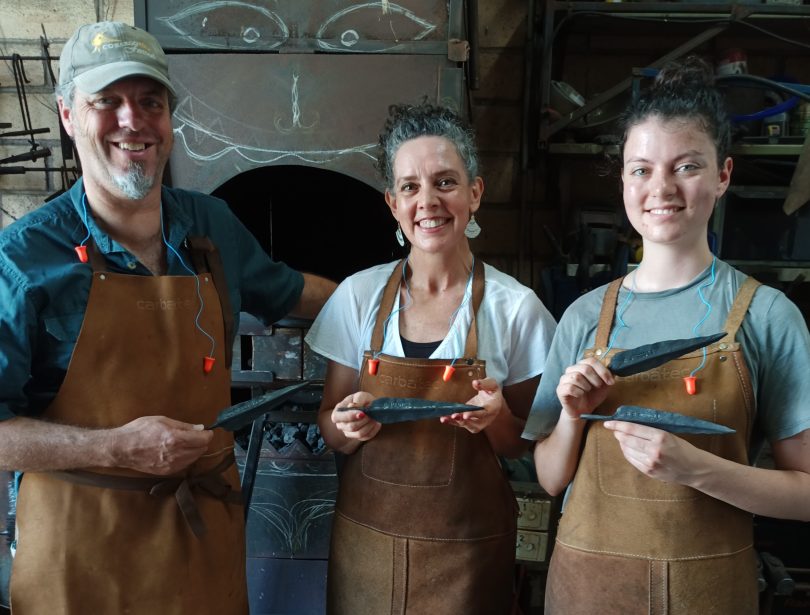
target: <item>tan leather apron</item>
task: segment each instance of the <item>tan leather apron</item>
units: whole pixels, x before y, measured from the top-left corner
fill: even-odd
[[[25,473],[18,498],[18,545],[12,573],[11,602],[14,615],[73,614],[115,615],[135,614],[187,615],[191,613],[244,614],[248,612],[245,574],[244,509],[238,502],[238,472],[233,463],[233,437],[228,431],[216,430],[208,452],[181,476],[169,480],[127,470],[93,468],[73,473]],[[91,249],[94,274],[84,321],[63,384],[44,418],[90,428],[113,428],[143,415],[164,415],[186,422],[211,424],[218,411],[230,404],[230,376],[225,355],[223,315],[211,273],[196,276],[137,276],[105,272],[103,259]],[[205,375],[202,358],[210,353],[211,343],[194,325],[199,303],[196,287],[197,278],[204,304],[199,324],[217,340],[214,369]]]
[[[741,615],[757,613],[756,573],[751,514],[685,486],[663,482],[643,475],[625,460],[612,432],[595,423],[589,426],[573,487],[561,520],[547,582],[546,611],[549,615],[594,614]],[[735,337],[759,282],[748,278],[739,291],[725,324],[726,337],[708,348],[705,368],[698,372],[697,395],[687,395],[682,379],[701,363],[702,351],[696,351],[653,370],[618,380],[598,411],[610,415],[622,403],[675,411],[727,425],[738,431],[729,435],[681,435],[693,445],[739,463],[748,463],[747,451],[755,405],[748,369]],[[602,356],[607,346],[621,279],[610,285],[602,307],[595,345],[585,356]]]
[[[439,614],[494,615],[511,612],[517,502],[485,434],[441,424],[438,419],[384,425],[376,436],[348,457],[342,471],[333,527],[328,580],[328,612],[334,615]],[[476,315],[484,293],[483,264],[476,260],[473,282],[473,319],[468,333],[464,357],[455,363],[456,370],[449,382],[442,381],[444,368],[451,360],[401,358],[379,354],[383,344],[383,323],[392,310],[401,282],[400,267],[395,268],[383,294],[371,344],[362,366],[360,389],[378,396],[415,397],[446,401],[466,402],[475,394],[470,382],[485,377],[485,363],[477,359]],[[367,366],[372,354],[380,360],[376,376],[369,376]]]

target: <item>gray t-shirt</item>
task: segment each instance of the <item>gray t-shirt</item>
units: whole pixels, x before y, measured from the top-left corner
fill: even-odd
[[[757,290],[737,336],[750,371],[756,402],[756,418],[752,448],[756,452],[763,438],[771,441],[785,439],[810,427],[810,336],[801,311],[780,291],[764,285]],[[661,292],[635,293],[628,299],[629,290],[621,288],[610,338],[613,348],[626,349],[663,340],[708,335],[722,330],[730,308],[746,275],[721,261],[716,261],[713,282],[711,266],[686,286]],[[600,312],[607,284],[578,298],[564,313],[556,330],[542,379],[523,435],[525,439],[534,440],[551,433],[562,409],[555,391],[560,377],[567,367],[579,361],[587,348],[593,347]],[[617,323],[618,316],[622,317],[623,327]]]

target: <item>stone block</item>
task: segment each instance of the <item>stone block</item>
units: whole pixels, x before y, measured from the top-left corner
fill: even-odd
[[[38,40],[44,27],[48,39],[53,42],[66,40],[79,25],[97,21],[96,4],[93,0],[34,0],[18,1],[6,0],[3,4],[3,29],[6,36],[12,35],[16,38]],[[107,6],[100,19],[119,20],[134,24],[134,0],[118,0],[113,3],[102,3]]]

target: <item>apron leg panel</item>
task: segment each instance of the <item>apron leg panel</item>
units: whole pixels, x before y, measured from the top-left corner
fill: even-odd
[[[685,561],[669,562],[670,570],[669,590],[670,594],[670,611],[668,615],[687,615],[698,612],[702,615],[756,615],[758,611],[758,597],[756,583],[756,564],[753,549],[748,549],[740,553],[728,557]]]
[[[451,542],[408,540],[408,576],[407,613],[456,613],[468,615],[508,615],[512,610],[515,554],[515,534],[484,540]]]
[[[650,615],[650,566],[647,560],[605,556],[572,549],[557,542],[554,549],[548,574],[545,599],[545,615],[593,615],[597,613],[604,615]]]
[[[337,513],[333,524],[327,588],[329,615],[419,615],[424,614],[507,615],[511,612],[513,594],[515,535],[486,540],[465,542],[409,540],[391,537],[348,520]]]
[[[619,557],[579,551],[557,543],[553,553],[548,575],[545,604],[545,615],[590,615],[597,613],[610,615],[757,615],[758,601],[755,582],[756,569],[753,551],[749,549],[731,556],[693,560],[663,561]]]
[[[332,615],[387,615],[391,613],[394,589],[394,571],[395,539],[355,523],[336,513],[333,522],[327,580],[327,614]],[[374,591],[367,590],[374,587]]]
[[[184,615],[191,612],[215,612],[219,615],[243,615],[248,612],[242,508],[201,495],[196,502],[208,527],[204,542],[194,536],[182,516],[173,497],[156,498],[140,492],[130,492],[71,484],[69,489],[58,489],[66,483],[46,475],[28,474],[23,478],[20,502],[25,513],[18,517],[19,541],[11,578],[12,606],[16,615],[111,613],[133,615]],[[43,515],[46,500],[49,507],[65,512],[60,516]],[[130,516],[153,520],[147,525],[126,523]],[[167,537],[183,537],[174,543],[180,548],[166,549]],[[171,578],[171,601],[167,604],[165,589],[167,576]],[[76,537],[95,534],[92,545]],[[126,511],[127,516],[121,517],[118,511]],[[34,483],[43,483],[33,491]]]

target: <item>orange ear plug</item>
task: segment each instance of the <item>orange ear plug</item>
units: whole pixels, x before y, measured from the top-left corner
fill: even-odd
[[[689,395],[696,395],[696,377],[692,376],[687,376],[683,378],[685,384],[686,390]]]
[[[445,367],[444,372],[442,378],[444,382],[448,382],[451,379],[455,369],[452,365],[449,365]]]
[[[204,373],[209,373],[212,371],[215,361],[215,357],[206,356],[204,359],[204,366],[203,364]]]
[[[369,375],[376,375],[378,370],[379,363],[379,359],[369,359],[368,364],[368,371]]]
[[[79,245],[74,248],[78,256],[80,262],[84,263],[88,262],[87,247],[83,245]]]

